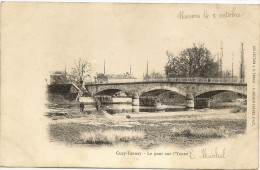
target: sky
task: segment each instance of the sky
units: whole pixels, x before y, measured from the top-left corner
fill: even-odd
[[[104,60],[106,61],[106,73],[111,74],[119,74],[128,72],[131,64],[133,74],[137,77],[142,77],[146,70],[146,62],[149,61],[149,72],[164,72],[164,67],[167,62],[166,50],[172,52],[176,55],[181,51],[187,48],[192,47],[193,43],[198,44],[203,44],[215,55],[220,49],[222,41],[224,50],[223,69],[231,69],[233,53],[234,70],[234,74],[238,75],[239,71],[241,42],[244,43],[245,58],[252,56],[252,46],[257,44],[255,36],[258,35],[256,21],[260,21],[256,14],[256,10],[251,10],[250,5],[243,6],[237,5],[209,5],[205,6],[199,5],[190,5],[190,6],[171,4],[98,4],[93,3],[85,4],[74,3],[69,5],[65,3],[57,5],[56,3],[47,3],[44,5],[38,5],[34,10],[26,11],[30,4],[24,5],[25,7],[10,14],[9,21],[16,20],[15,25],[11,23],[7,23],[7,27],[14,28],[21,27],[20,31],[14,30],[10,36],[14,37],[15,43],[11,44],[20,49],[19,53],[45,65],[46,76],[52,71],[67,69],[68,72],[76,61],[80,59],[86,60],[92,63],[95,73],[103,72]],[[179,19],[178,16],[181,12],[185,15],[200,15],[200,18]],[[221,18],[226,12],[241,15],[240,17],[231,17]],[[211,17],[209,18],[202,18],[205,10]],[[213,18],[211,14],[216,14],[217,18]]]

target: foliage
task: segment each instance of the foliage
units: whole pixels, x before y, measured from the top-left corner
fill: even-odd
[[[172,53],[168,51],[167,50],[166,54],[168,57],[168,62],[165,67],[165,72],[167,77],[198,77],[209,78],[220,77],[219,65],[218,62],[214,62],[214,58],[209,50],[202,45],[196,45],[194,44],[192,48],[188,48],[180,52],[181,53],[177,56],[176,56]]]

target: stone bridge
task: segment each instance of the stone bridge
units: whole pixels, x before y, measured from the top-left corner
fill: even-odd
[[[137,93],[140,96],[145,93],[157,91],[159,95],[161,93],[167,91],[171,91],[185,96],[188,94],[192,94],[196,98],[209,98],[217,94],[227,91],[235,92],[240,94],[247,95],[247,83],[224,83],[192,82],[156,82],[150,81],[152,82],[141,82],[119,83],[113,83],[93,84],[89,84],[85,85],[86,89],[93,95],[110,95],[112,96],[119,91],[125,92],[128,96],[132,96],[133,93]]]
[[[247,97],[247,85],[244,80],[234,81],[225,81],[217,79],[194,79],[172,79],[148,81],[131,82],[111,83],[89,84],[85,85],[86,89],[94,96],[102,96],[106,95],[115,97],[116,93],[120,91],[126,94],[127,96],[132,97],[132,105],[139,105],[139,96],[143,98],[148,95],[153,96],[157,96],[164,92],[169,91],[182,95],[186,97],[186,108],[193,108],[199,105],[202,105],[206,107],[210,107],[210,102],[209,98],[217,94],[224,92],[229,91],[241,94]],[[195,99],[195,105],[194,102],[194,97]]]

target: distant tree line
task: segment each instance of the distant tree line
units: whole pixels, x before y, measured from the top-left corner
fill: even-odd
[[[178,55],[175,55],[167,50],[166,54],[168,58],[168,61],[165,67],[165,71],[166,77],[171,78],[180,78],[197,77],[206,78],[231,77],[231,72],[227,70],[223,72],[220,68],[221,66],[219,61],[215,61],[213,56],[211,52],[206,48],[205,49],[204,44],[198,44],[200,45],[193,44],[193,47],[185,49],[186,50],[181,51]]]

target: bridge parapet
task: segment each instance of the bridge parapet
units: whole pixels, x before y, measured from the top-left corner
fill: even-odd
[[[143,81],[157,81],[161,82],[159,81],[174,82],[190,82],[207,83],[245,83],[245,79],[237,78],[168,78],[164,79],[148,79]]]
[[[162,78],[160,79],[134,79],[128,80],[130,79],[120,80],[119,82],[113,81],[114,82],[109,82],[109,80],[106,82],[89,82],[86,84],[112,84],[135,83],[152,82],[177,82],[182,83],[180,82],[189,83],[205,83],[214,84],[218,83],[223,84],[223,83],[230,84],[234,83],[237,84],[246,84],[245,79],[239,78]]]

